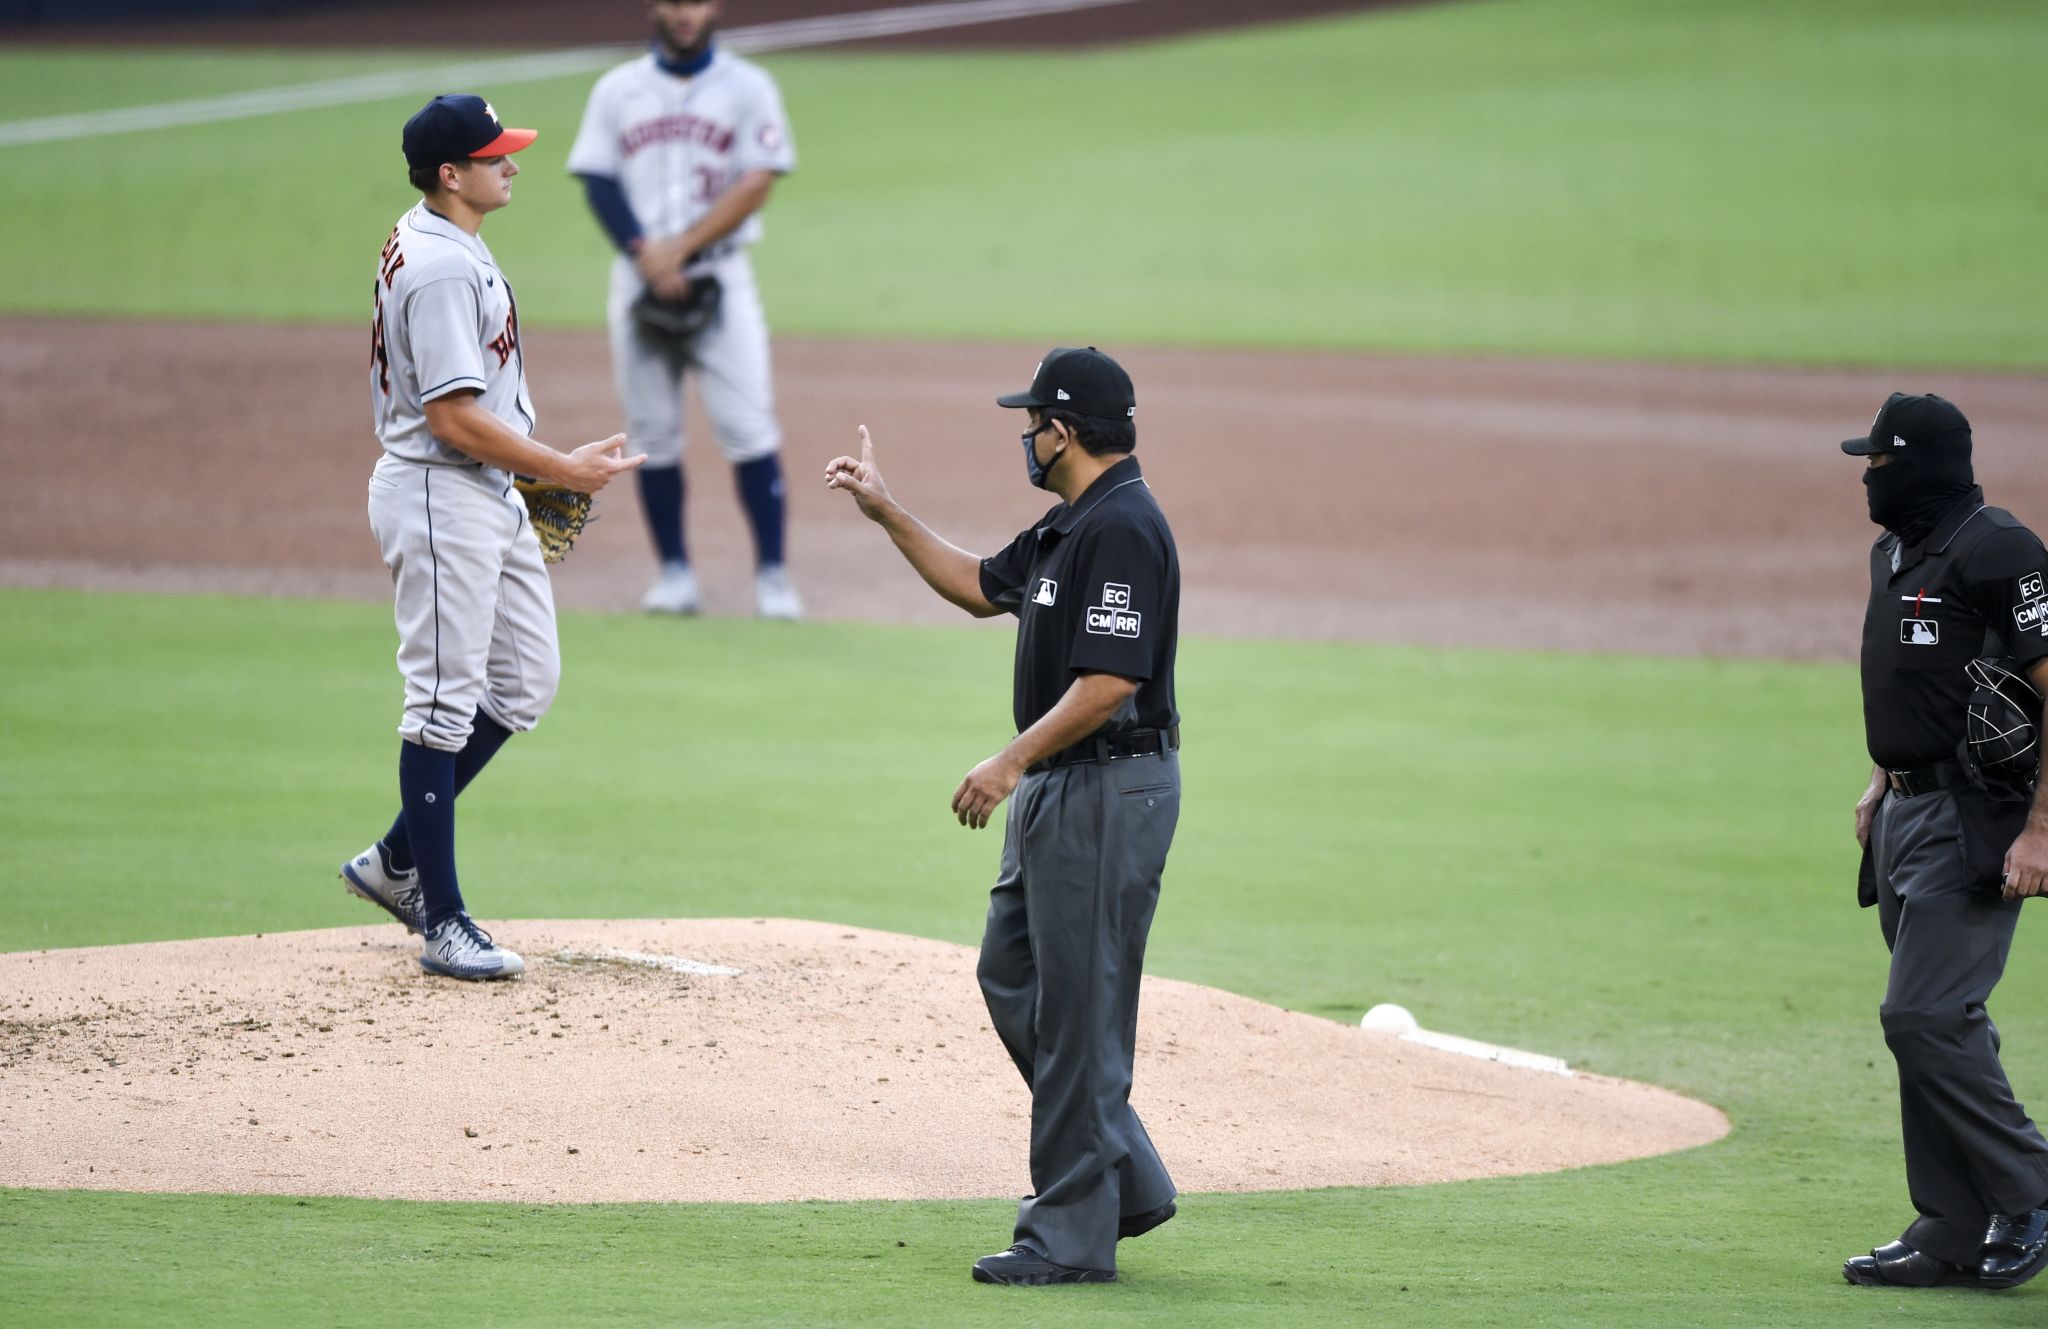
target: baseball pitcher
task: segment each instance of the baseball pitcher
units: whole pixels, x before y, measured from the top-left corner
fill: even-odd
[[[510,202],[516,153],[535,140],[535,130],[503,128],[493,107],[479,96],[437,96],[406,123],[402,146],[421,201],[401,216],[379,255],[375,275],[370,380],[375,425],[384,450],[369,483],[368,518],[394,582],[399,667],[406,685],[399,767],[401,810],[386,835],[340,868],[346,887],[424,936],[420,964],[430,972],[472,981],[521,973],[522,957],[492,940],[469,916],[456,878],[454,800],[512,734],[533,729],[555,696],[560,667],[554,608],[542,550],[513,477],[530,476],[588,495],[646,459],[620,456],[622,435],[562,453],[536,440],[514,292],[479,234],[484,218]]]

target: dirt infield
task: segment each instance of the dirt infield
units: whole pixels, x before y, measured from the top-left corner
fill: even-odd
[[[533,965],[519,981],[471,986],[425,977],[395,925],[0,956],[0,1185],[546,1202],[891,1199],[1016,1196],[1027,1191],[1028,1098],[977,1000],[973,951],[943,943],[827,924],[766,920],[505,923],[499,934]],[[1439,1052],[1190,984],[1147,978],[1134,1101],[1184,1190],[1236,1191],[1433,1182],[1612,1162],[1712,1142],[1729,1129],[1719,1111],[1660,1089],[1589,1075],[1566,1078]],[[660,958],[739,971],[678,973]]]
[[[1980,472],[1996,501],[2040,522],[2048,518],[2048,378],[1944,373],[1818,372],[1116,348],[1140,387],[1140,455],[1175,527],[1185,567],[1184,628],[1197,633],[1731,656],[1846,659],[1855,652],[1870,537],[1856,465],[1837,450],[1893,388],[1939,391],[1964,405],[1977,429]],[[359,330],[0,319],[0,453],[18,495],[15,517],[0,530],[0,583],[386,598],[390,588],[363,513],[366,476],[378,451],[369,425]],[[991,399],[1026,382],[1043,346],[883,345],[779,338],[776,367],[792,494],[791,565],[816,617],[959,623],[843,498],[822,489],[822,467],[868,423],[897,495],[961,545],[991,550],[1045,510],[1015,457],[1015,420]],[[602,334],[534,331],[529,337],[543,438],[570,444],[611,434],[619,421]],[[751,612],[751,557],[726,468],[696,414],[690,455],[692,544],[712,613]],[[630,609],[652,565],[632,489],[623,485],[600,498],[600,519],[556,578],[564,608]],[[69,377],[81,363],[107,366],[106,380],[81,393]]]
[[[59,44],[107,41],[112,34],[125,44],[405,47],[442,46],[471,50],[563,47],[633,41],[642,33],[644,6],[638,3],[593,4],[548,0],[439,0],[431,5],[385,1],[299,10],[280,5],[277,13],[176,21],[0,26],[0,37],[12,42]],[[1092,8],[845,43],[842,47],[993,49],[1089,47],[1143,41],[1208,30],[1425,3],[1430,0],[1264,0],[1256,6],[1222,0],[1120,0]],[[723,26],[733,28],[906,7],[906,0],[728,0]]]

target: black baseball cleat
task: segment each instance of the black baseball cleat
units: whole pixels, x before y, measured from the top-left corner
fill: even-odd
[[[1174,1217],[1177,1211],[1176,1203],[1171,1200],[1159,1207],[1139,1214],[1124,1216],[1119,1219],[1118,1240],[1141,1236]]]
[[[1901,1241],[1894,1241],[1865,1255],[1851,1258],[1843,1265],[1843,1277],[1849,1282],[1860,1286],[1910,1288],[1953,1287],[1982,1287],[1976,1269],[1952,1263],[1918,1250]]]
[[[2048,1206],[2014,1216],[1994,1215],[1987,1231],[1979,1269],[1979,1285],[1988,1289],[2003,1289],[2016,1287],[2030,1280],[2048,1266]]]
[[[1054,1263],[1030,1247],[1018,1244],[1001,1253],[984,1256],[974,1263],[971,1274],[976,1282],[1017,1286],[1041,1286],[1061,1284],[1107,1283],[1116,1281],[1116,1271],[1075,1268]]]

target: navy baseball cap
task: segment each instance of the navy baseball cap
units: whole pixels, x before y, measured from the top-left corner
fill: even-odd
[[[1114,359],[1093,347],[1083,348],[1055,348],[1040,362],[1029,389],[997,398],[998,405],[1008,408],[1066,409],[1084,416],[1106,419],[1132,419],[1135,414],[1135,396],[1131,378]]]
[[[445,94],[434,97],[407,121],[403,133],[403,150],[409,166],[437,167],[443,163],[464,161],[475,157],[496,157],[520,151],[538,138],[535,129],[503,128],[492,105],[481,97],[468,94]]]
[[[1840,445],[1847,455],[1866,456],[1877,453],[1920,450],[1931,451],[1959,451],[1967,456],[1971,447],[1971,429],[1961,410],[1943,398],[1932,394],[1909,394],[1893,392],[1878,412],[1867,436],[1846,440]]]

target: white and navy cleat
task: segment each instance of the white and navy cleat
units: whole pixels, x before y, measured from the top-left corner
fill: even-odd
[[[379,841],[341,865],[339,875],[350,893],[383,909],[413,933],[421,933],[424,928],[422,897],[416,870],[396,871],[391,868],[384,844]]]
[[[463,980],[484,980],[516,976],[524,971],[523,960],[517,953],[499,946],[464,912],[457,912],[424,933],[420,964],[428,972]]]
[[[685,564],[664,563],[642,598],[640,605],[642,611],[650,614],[693,615],[699,612],[700,605],[698,585],[692,568]]]
[[[767,619],[800,620],[803,612],[801,600],[785,567],[778,564],[763,566],[757,572],[756,581],[757,614]]]

